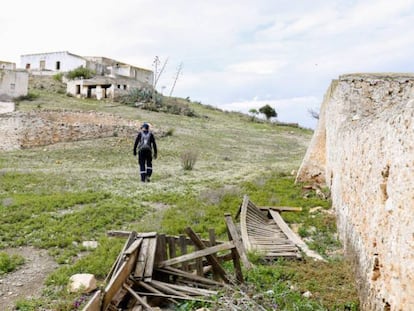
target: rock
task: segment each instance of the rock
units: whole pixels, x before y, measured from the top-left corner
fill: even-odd
[[[83,241],[82,244],[82,246],[88,249],[96,249],[98,246],[98,242],[96,241]]]
[[[94,275],[85,273],[86,274],[76,274],[71,276],[69,280],[69,284],[68,286],[69,292],[77,292],[88,293],[92,291],[97,288],[96,280]]]
[[[307,291],[303,293],[302,296],[306,298],[308,298],[312,297],[312,293],[309,291]]]

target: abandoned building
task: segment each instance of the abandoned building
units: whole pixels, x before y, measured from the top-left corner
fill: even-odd
[[[65,80],[67,87],[67,93],[78,97],[95,98],[99,100],[105,98],[113,98],[119,94],[133,88],[141,88],[146,86],[151,87],[153,80],[153,71],[137,67],[108,58],[102,57],[91,57],[75,55],[66,51],[58,52],[21,55],[21,66],[34,75],[54,75],[59,72],[64,73],[75,69],[81,67],[87,68],[95,72],[96,76],[90,79],[85,79]]]
[[[16,70],[15,63],[10,62],[0,61],[0,102],[10,102],[14,98],[27,95],[28,91],[28,72],[21,70]]]

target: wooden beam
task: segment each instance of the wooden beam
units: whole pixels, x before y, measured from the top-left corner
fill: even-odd
[[[138,238],[129,246],[127,250],[124,251],[124,255],[130,256],[128,255],[130,255],[138,249],[141,244],[143,239],[142,238]]]
[[[228,283],[230,282],[226,275],[226,273],[218,261],[215,255],[206,255],[207,259],[212,266],[213,266],[213,270],[215,270],[220,276],[224,282]],[[189,226],[185,231],[189,236],[195,245],[200,249],[205,249],[206,247],[204,244],[196,234]]]
[[[150,292],[154,294],[160,294],[162,295],[163,293],[157,289],[153,287],[148,283],[146,283],[142,281],[137,281],[136,284],[142,287]],[[173,303],[178,304],[178,302],[177,301],[173,299],[168,299]]]
[[[222,251],[229,250],[235,247],[234,243],[232,242],[224,242],[226,243],[216,245],[216,246],[211,247],[196,251],[192,253],[180,256],[167,260],[157,263],[157,267],[161,268],[161,267],[173,265],[203,257]]]
[[[248,269],[252,268],[252,265],[248,259],[247,255],[246,250],[238,233],[235,225],[230,214],[226,213],[228,214],[225,214],[225,219],[229,237],[233,242],[234,243],[241,260],[245,268]]]
[[[240,210],[240,226],[241,236],[245,249],[248,251],[252,250],[252,246],[250,242],[249,237],[247,230],[247,225],[246,221],[247,217],[247,210],[249,201],[249,197],[246,195],[244,195],[242,204]]]
[[[142,243],[137,259],[134,273],[134,277],[138,279],[143,279],[144,277],[144,273],[146,264],[148,249],[149,243],[149,239],[145,238]]]

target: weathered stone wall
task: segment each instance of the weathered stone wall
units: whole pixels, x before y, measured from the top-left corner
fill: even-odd
[[[325,181],[331,190],[333,206],[336,210],[340,237],[344,243],[346,254],[353,260],[358,282],[361,301],[363,310],[414,310],[414,137],[414,74],[355,74],[340,76],[338,80],[333,82],[322,105],[319,123],[306,156],[297,176],[297,181]]]
[[[108,114],[92,112],[54,111],[47,111],[43,110],[35,112],[19,112],[0,114],[0,150],[12,150],[47,145],[56,143],[116,136],[134,136],[138,129],[139,123]]]

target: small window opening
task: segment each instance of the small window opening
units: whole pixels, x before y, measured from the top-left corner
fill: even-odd
[[[59,60],[58,62],[57,60],[56,65],[56,70],[60,70],[60,65],[61,65]]]

